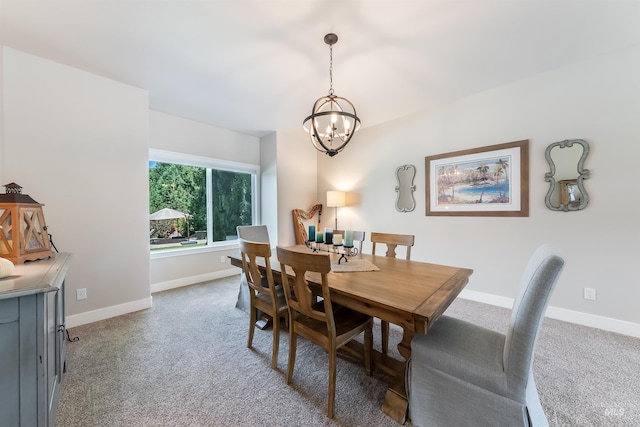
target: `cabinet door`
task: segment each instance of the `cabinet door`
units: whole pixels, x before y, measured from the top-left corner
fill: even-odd
[[[20,389],[20,349],[17,344],[19,341],[19,306],[17,298],[0,300],[0,353],[2,360],[0,364],[0,425],[5,426],[14,426],[19,425],[19,419],[20,403],[18,390]]]
[[[58,403],[64,367],[66,344],[64,332],[64,313],[63,302],[64,294],[62,286],[59,290],[46,293],[46,335],[45,339],[46,351],[46,377],[47,393],[46,397],[47,409],[47,425],[52,427],[55,425],[56,411]]]
[[[46,362],[46,380],[47,390],[46,401],[48,409],[47,412],[50,415],[58,383],[57,366],[58,334],[56,313],[58,292],[48,292],[46,295],[46,333],[45,342]]]
[[[38,356],[40,347],[38,342],[41,338],[37,325],[38,300],[36,295],[24,296],[0,300],[0,426],[34,426],[43,425],[38,421],[42,419],[44,411],[38,410],[40,383]]]
[[[60,289],[57,293],[57,300],[56,311],[58,338],[57,343],[58,347],[57,352],[57,370],[60,384],[62,384],[64,375],[66,372],[66,346],[67,342],[66,337],[65,296],[65,282],[63,280],[59,288]]]

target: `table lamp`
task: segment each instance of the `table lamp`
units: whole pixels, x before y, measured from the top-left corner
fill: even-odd
[[[338,221],[337,214],[337,208],[346,206],[346,193],[343,191],[327,191],[327,207],[335,207],[335,229],[339,228],[338,227],[337,222]]]

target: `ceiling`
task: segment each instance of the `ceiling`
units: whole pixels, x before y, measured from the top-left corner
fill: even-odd
[[[340,37],[333,49],[333,86],[336,94],[353,101],[364,128],[439,106],[470,95],[566,65],[640,44],[640,1],[610,0],[160,0],[0,0],[0,38],[4,45],[150,91],[149,108],[253,135],[262,135],[275,131],[302,131],[302,120],[310,114],[313,101],[329,92],[329,47],[322,41],[325,34],[332,31]]]

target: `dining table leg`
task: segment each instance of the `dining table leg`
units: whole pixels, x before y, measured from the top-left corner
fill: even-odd
[[[399,344],[398,344],[397,348],[401,356],[407,361],[411,358],[411,342],[414,336],[415,336],[415,332],[411,330],[404,328],[403,337]]]
[[[388,416],[400,424],[406,423],[408,412],[408,400],[405,385],[405,375],[407,362],[411,356],[411,341],[416,333],[408,329],[404,328],[403,337],[397,347],[400,354],[405,360],[402,364],[403,368],[396,373],[386,393],[384,402],[381,410]]]
[[[404,388],[404,378],[396,378],[387,390],[382,408],[382,412],[395,421],[400,424],[404,424],[407,420],[408,406],[408,402]]]

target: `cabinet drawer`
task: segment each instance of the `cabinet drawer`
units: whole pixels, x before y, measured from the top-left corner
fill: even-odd
[[[18,298],[12,298],[10,299],[4,299],[0,300],[0,324],[9,323],[17,321],[19,317],[19,302]]]

